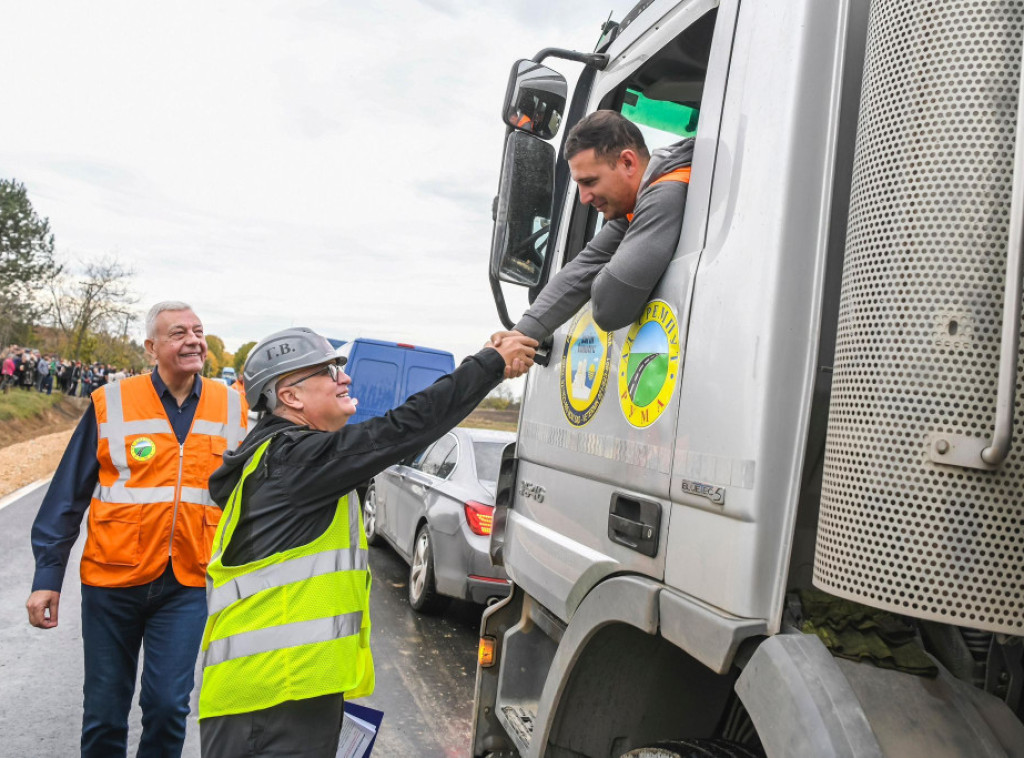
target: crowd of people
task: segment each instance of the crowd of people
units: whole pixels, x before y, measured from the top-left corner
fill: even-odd
[[[135,370],[122,368],[118,369],[110,364],[81,362],[64,359],[54,354],[42,354],[37,350],[11,345],[5,350],[0,375],[0,389],[7,394],[12,387],[49,394],[55,390],[71,396],[88,397],[95,389],[136,374]]]

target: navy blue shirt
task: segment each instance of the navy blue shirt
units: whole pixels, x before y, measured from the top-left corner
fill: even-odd
[[[81,524],[97,484],[100,465],[97,458],[98,432],[94,407],[91,403],[78,425],[64,453],[43,500],[32,528],[31,539],[36,565],[32,591],[41,590],[61,591],[65,570],[71,550],[80,532]],[[184,443],[191,428],[202,389],[202,380],[196,375],[191,392],[180,406],[155,369],[150,377],[180,445]]]

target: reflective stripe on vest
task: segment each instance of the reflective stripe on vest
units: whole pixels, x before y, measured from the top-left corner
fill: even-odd
[[[650,183],[647,188],[663,182],[676,182],[688,184],[690,180],[691,170],[691,166],[686,166],[672,171],[662,175],[657,178]],[[627,222],[632,222],[634,214],[629,212],[626,216]]]
[[[225,566],[221,560],[242,514],[244,483],[257,468],[273,438],[262,443],[248,460],[226,506],[214,540],[214,556],[208,568],[207,587],[208,617],[202,646],[204,671],[200,699],[200,718],[261,710],[283,702],[339,693],[350,699],[371,693],[375,684],[369,646],[369,584],[368,555],[358,499],[347,495],[338,499],[333,519],[325,532],[310,542],[240,566]]]
[[[208,613],[212,615],[223,610],[233,603],[250,597],[265,590],[313,577],[340,571],[368,570],[368,552],[357,547],[353,548],[332,550],[292,559],[281,564],[274,564],[228,580],[220,587],[208,587]]]
[[[97,421],[99,475],[90,504],[88,534],[82,560],[81,576],[84,583],[95,586],[116,587],[139,586],[160,576],[171,559],[176,579],[187,586],[203,587],[212,538],[221,513],[208,492],[208,478],[220,464],[223,451],[235,449],[245,434],[246,421],[239,397],[222,385],[204,380],[192,426],[184,444],[179,443],[150,376],[144,375],[105,385],[92,395]]]
[[[363,612],[357,611],[342,615],[299,622],[244,632],[214,641],[209,644],[204,657],[204,667],[214,666],[230,660],[302,645],[309,645],[358,634],[361,628]]]

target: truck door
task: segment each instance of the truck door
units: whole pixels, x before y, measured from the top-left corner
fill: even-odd
[[[565,620],[593,585],[612,573],[634,572],[661,579],[664,573],[664,543],[668,528],[670,480],[693,280],[704,240],[720,115],[731,46],[735,6],[720,14],[716,0],[697,0],[679,5],[662,19],[656,32],[638,42],[626,32],[611,48],[612,63],[595,80],[588,109],[614,108],[639,125],[651,149],[696,138],[681,238],[672,261],[636,324],[608,335],[594,323],[589,305],[554,333],[550,364],[529,374],[520,429],[518,491],[508,521],[505,562],[514,581]],[[599,213],[579,203],[576,187],[570,185],[555,251],[557,259],[570,260],[598,229]]]

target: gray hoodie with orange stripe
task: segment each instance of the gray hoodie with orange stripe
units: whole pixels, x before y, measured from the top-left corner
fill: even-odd
[[[689,139],[654,150],[641,183],[631,221],[624,218],[608,221],[579,254],[552,278],[514,328],[530,337],[543,341],[572,316],[589,300],[593,300],[593,317],[598,326],[607,331],[623,328],[636,320],[675,253],[679,239],[688,184],[680,181],[656,181],[667,173],[691,165],[694,141]]]

